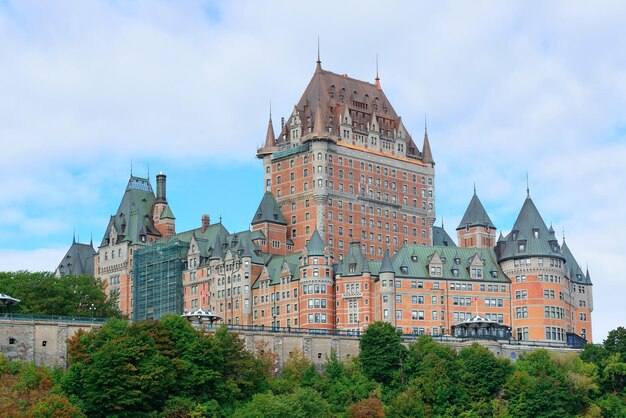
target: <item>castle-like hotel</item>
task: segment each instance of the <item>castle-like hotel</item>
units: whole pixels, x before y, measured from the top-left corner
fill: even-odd
[[[442,227],[435,226],[435,165],[426,130],[420,149],[383,92],[378,76],[373,84],[324,70],[319,59],[312,78],[288,119],[283,118],[277,137],[270,118],[264,145],[256,151],[264,166],[264,195],[251,221],[251,229],[233,233],[203,214],[198,229],[176,233],[174,216],[166,197],[166,175],[156,175],[156,195],[148,179],[131,176],[116,214],[112,216],[97,252],[90,246],[74,243],[57,269],[57,274],[91,274],[105,283],[108,293],[117,293],[121,310],[135,320],[159,317],[166,313],[206,309],[228,324],[332,330],[361,331],[374,321],[387,321],[405,333],[438,335],[451,333],[451,327],[476,316],[511,328],[513,339],[563,343],[569,333],[591,340],[592,285],[588,271],[584,273],[564,241],[559,243],[552,227],[548,228],[528,193],[509,235],[496,237],[496,230],[475,191],[456,231],[458,247]]]

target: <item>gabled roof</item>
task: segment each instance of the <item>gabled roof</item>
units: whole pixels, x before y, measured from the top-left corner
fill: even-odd
[[[316,227],[309,241],[306,245],[307,252],[308,256],[324,256],[325,245]]]
[[[457,228],[457,230],[464,229],[469,225],[469,227],[476,227],[474,226],[486,227],[490,229],[496,229],[476,193],[474,188],[474,193],[462,219]]]
[[[254,225],[260,223],[266,222],[284,225],[288,225],[276,200],[271,192],[267,191],[264,195],[250,224]]]
[[[91,244],[83,244],[73,241],[72,244],[54,272],[60,277],[72,275],[73,276],[86,275],[94,278],[94,257],[96,252]]]
[[[565,258],[565,263],[566,277],[568,277],[572,283],[590,285],[592,284],[588,275],[588,270],[587,273],[583,272],[569,248],[567,244],[563,238],[563,243],[561,247],[562,254]]]
[[[364,273],[371,273],[370,265],[361,251],[360,243],[356,242],[351,243],[347,253],[343,261],[338,264],[336,273],[340,274],[343,276],[354,276],[361,275]]]
[[[396,278],[437,279],[430,275],[430,262],[436,259],[441,262],[442,272],[441,279],[493,283],[509,283],[510,281],[501,269],[496,259],[495,250],[483,248],[463,248],[440,246],[425,246],[414,244],[405,244],[391,259],[391,264]],[[478,260],[482,266],[482,274],[480,278],[470,276],[472,262]],[[380,268],[373,267],[373,275],[377,275],[387,269],[382,269],[382,261]],[[458,270],[457,276],[454,275],[453,270]],[[373,266],[376,262],[369,262]],[[494,272],[495,278],[491,273]]]
[[[117,238],[117,242],[125,241],[131,244],[134,244],[142,242],[140,238],[143,235],[161,236],[160,232],[154,227],[153,220],[153,209],[155,198],[149,179],[142,178],[131,175],[121,202],[115,215],[111,217],[110,221],[102,241],[101,246],[105,246],[109,235],[114,228]]]
[[[505,238],[506,241],[500,251],[500,260],[533,256],[538,256],[557,257],[565,260],[562,254],[558,241],[554,235],[554,230],[547,227],[529,194],[525,200],[523,205],[511,231]]]
[[[303,254],[299,252],[283,256],[274,256],[268,257],[265,263],[265,267],[270,280],[270,285],[281,284],[281,276],[285,263],[293,280],[299,280],[299,261],[302,255]],[[251,289],[257,289],[260,285],[260,281],[258,278],[253,278],[254,282]]]

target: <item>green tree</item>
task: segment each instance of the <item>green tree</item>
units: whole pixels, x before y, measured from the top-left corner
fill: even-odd
[[[461,369],[456,351],[450,347],[436,342],[429,336],[420,336],[417,341],[410,345],[406,363],[406,375],[409,380],[408,388],[419,394],[426,405],[436,415],[443,415],[456,406],[461,410],[468,404],[468,397],[461,380]]]
[[[34,314],[85,317],[121,318],[122,316],[117,306],[117,300],[106,296],[102,282],[87,276],[68,276],[57,278],[51,272],[35,272],[19,271],[17,272],[0,272],[0,289],[5,293],[20,300],[19,304],[12,308],[12,312]]]
[[[621,362],[626,362],[626,329],[622,326],[610,331],[607,336],[603,343],[604,348],[605,348],[609,355],[614,354],[619,354]]]
[[[335,352],[331,350],[331,354],[327,358],[324,367],[324,372],[317,386],[322,393],[324,397],[330,404],[331,412],[338,414],[345,412],[348,406],[368,397],[379,388],[379,384],[372,380],[365,377],[363,373],[358,358],[354,357],[345,364],[339,361]]]
[[[236,410],[233,416],[237,418],[276,418],[291,417],[295,418],[324,417],[330,416],[329,406],[319,393],[310,388],[298,388],[293,394],[287,394],[275,395],[271,393],[266,393],[254,395],[251,401]]]
[[[463,349],[458,353],[459,375],[460,381],[471,400],[476,401],[490,399],[497,395],[505,383],[512,370],[511,364],[508,360],[498,359],[486,348],[477,344],[471,346]]]
[[[516,364],[516,370],[511,374],[504,387],[504,396],[506,400],[509,414],[516,416],[559,417],[567,416],[578,412],[574,403],[570,403],[569,385],[564,371],[555,364],[546,350],[538,350],[520,358]]]
[[[367,328],[359,343],[360,349],[359,357],[365,376],[380,383],[388,384],[399,377],[406,353],[406,350],[402,344],[401,332],[395,329],[390,323],[384,322],[375,322]]]

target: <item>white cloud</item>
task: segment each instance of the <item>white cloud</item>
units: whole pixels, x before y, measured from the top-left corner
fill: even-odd
[[[282,116],[288,116],[313,72],[318,34],[324,68],[372,81],[378,52],[382,86],[420,147],[424,114],[428,114],[430,140],[437,166],[437,208],[452,233],[471,195],[473,181],[496,226],[508,231],[525,197],[525,173],[529,173],[531,194],[546,221],[566,230],[576,256],[588,261],[595,285],[597,330],[617,317],[611,296],[623,288],[616,265],[621,256],[619,238],[626,233],[622,216],[626,208],[625,160],[626,52],[621,44],[626,8],[622,2],[445,2],[287,2],[114,2],[96,1],[49,3],[19,1],[0,4],[0,139],[4,161],[0,169],[0,216],[0,248],[32,250],[34,241],[48,247],[67,245],[73,226],[85,234],[95,230],[95,241],[122,193],[131,159],[144,172],[148,160],[171,165],[173,176],[184,163],[209,171],[211,165],[232,166],[235,178],[238,164],[249,164],[264,136],[271,99],[276,130]],[[220,195],[221,182],[189,173],[188,198],[183,205],[202,205]],[[238,202],[223,201],[224,214]]]

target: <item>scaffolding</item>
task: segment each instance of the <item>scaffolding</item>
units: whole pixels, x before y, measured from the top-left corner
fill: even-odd
[[[164,243],[159,243],[137,250],[134,255],[133,284],[133,320],[156,320],[169,313],[183,314],[183,292],[182,279],[183,265],[189,249],[189,244],[177,239]]]

